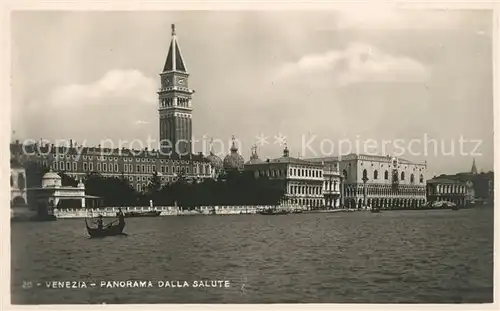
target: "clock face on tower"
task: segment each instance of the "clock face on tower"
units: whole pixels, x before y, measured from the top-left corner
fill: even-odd
[[[164,81],[164,86],[166,87],[171,86],[172,82],[169,78],[166,78]]]

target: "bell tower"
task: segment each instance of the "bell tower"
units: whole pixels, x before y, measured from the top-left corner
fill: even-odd
[[[189,75],[186,68],[177,39],[174,24],[172,24],[172,36],[165,64],[163,70],[160,74],[161,84],[158,94],[159,98],[159,119],[161,151],[166,154],[175,154],[183,156],[192,154],[192,109],[191,100],[194,90],[188,89],[188,81]]]

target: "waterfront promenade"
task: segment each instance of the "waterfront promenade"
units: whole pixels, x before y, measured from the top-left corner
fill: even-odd
[[[59,219],[95,217],[101,215],[104,217],[116,217],[119,208],[121,208],[124,213],[129,212],[137,212],[160,211],[160,216],[183,216],[206,215],[232,215],[257,214],[260,210],[264,210],[269,208],[273,208],[276,206],[260,205],[258,206],[203,206],[192,209],[183,209],[173,206],[163,206],[149,207],[141,206],[129,207],[110,207],[94,209],[73,209],[55,210],[54,215]],[[312,210],[305,206],[291,206],[289,207],[276,207],[279,209],[286,209],[290,211],[299,211],[302,213],[327,213],[350,212],[370,212],[370,209],[350,209],[346,208],[324,209],[316,209]],[[381,211],[387,211],[406,210],[410,211],[423,210],[428,210],[449,209],[447,208],[438,208],[423,207],[419,208],[402,208],[386,209]]]
[[[276,206],[264,205],[257,206],[203,206],[190,210],[172,206],[167,206],[147,207],[141,206],[131,207],[110,207],[94,209],[58,209],[54,210],[54,214],[58,219],[73,218],[89,218],[96,217],[100,215],[104,217],[116,217],[117,211],[121,208],[124,213],[131,212],[137,212],[160,211],[160,216],[179,216],[202,215],[231,215],[252,214],[256,214],[261,210],[275,207]],[[303,207],[277,207],[293,211],[298,210],[304,213],[310,213],[314,212],[319,213],[354,211],[354,210],[343,209],[319,210],[308,210],[307,207],[301,206]]]

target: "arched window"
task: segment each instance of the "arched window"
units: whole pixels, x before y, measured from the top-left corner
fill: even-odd
[[[410,182],[413,183],[414,183],[414,174],[411,174],[410,178]]]
[[[343,172],[343,176],[345,180],[346,179],[348,178],[348,174],[346,170],[344,168]]]
[[[24,174],[19,174],[18,177],[18,187],[20,190],[24,190],[25,186],[25,181]]]
[[[373,175],[373,179],[378,179],[378,172],[379,171],[375,170]]]
[[[424,181],[423,175],[421,173],[420,178],[420,183],[423,183]]]
[[[367,169],[363,170],[363,179],[367,179],[367,170],[365,170]]]
[[[401,172],[401,180],[405,180],[405,176],[404,172]]]
[[[386,170],[384,174],[384,179],[387,180],[389,179],[389,174],[387,170]]]
[[[12,188],[13,184],[13,177],[11,174],[10,179],[10,185]]]

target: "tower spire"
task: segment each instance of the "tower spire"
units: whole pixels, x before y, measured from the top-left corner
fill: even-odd
[[[473,174],[477,174],[477,169],[476,165],[475,158],[473,158],[473,162],[471,170],[472,175]]]
[[[163,72],[176,71],[180,72],[187,73],[187,71],[180,49],[177,39],[176,32],[175,24],[172,24],[171,27],[172,31],[171,32],[171,36],[172,36],[168,53],[166,61],[164,67]]]

